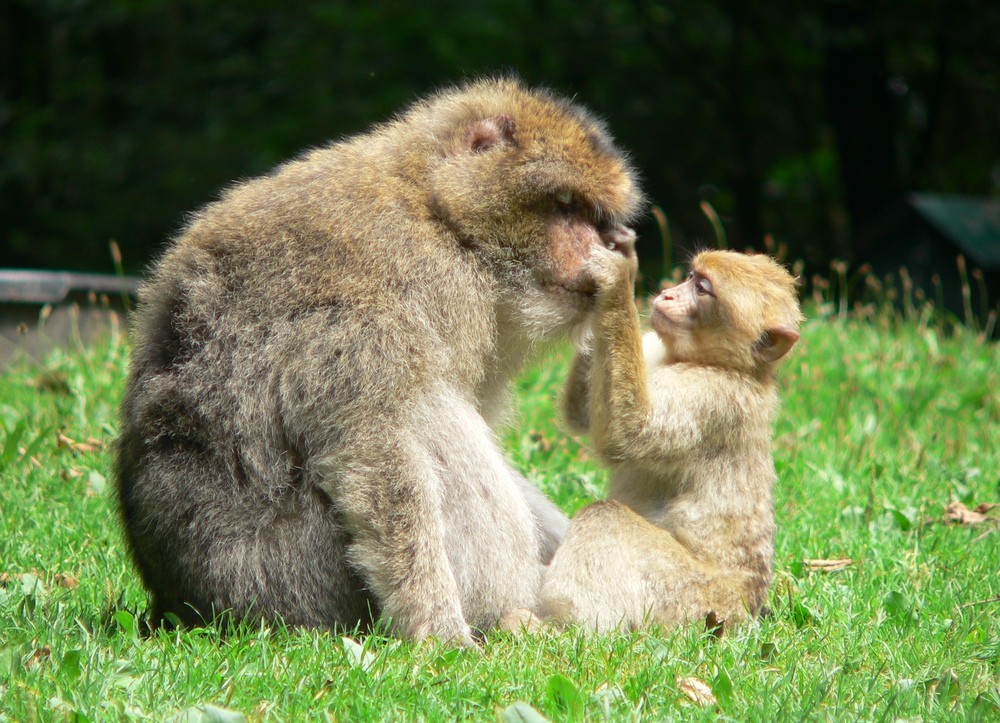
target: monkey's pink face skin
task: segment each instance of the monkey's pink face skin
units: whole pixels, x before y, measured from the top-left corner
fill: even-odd
[[[624,226],[599,228],[589,221],[575,216],[563,215],[551,220],[548,231],[549,245],[548,283],[576,293],[592,295],[596,292],[597,286],[587,264],[593,248],[599,246],[616,251],[626,257],[632,265],[637,266],[634,231]]]
[[[658,334],[668,336],[692,330],[699,324],[699,305],[710,303],[715,299],[711,281],[707,276],[693,271],[683,283],[663,291],[653,300],[650,321],[652,327]]]

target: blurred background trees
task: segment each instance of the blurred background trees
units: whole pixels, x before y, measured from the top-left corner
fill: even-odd
[[[847,0],[748,2],[737,0],[556,0],[411,3],[400,0],[245,0],[235,3],[188,0],[0,0],[0,266],[111,270],[108,241],[119,241],[128,270],[140,271],[193,211],[233,180],[261,173],[307,147],[362,130],[429,90],[473,75],[510,71],[573,96],[600,113],[640,167],[650,199],[664,210],[681,247],[713,242],[712,228],[698,206],[707,199],[722,218],[730,246],[761,248],[766,233],[817,269],[836,257],[856,261],[858,229],[910,190],[1000,194],[1000,4],[992,0]],[[658,232],[650,221],[641,230],[644,255],[659,258]]]

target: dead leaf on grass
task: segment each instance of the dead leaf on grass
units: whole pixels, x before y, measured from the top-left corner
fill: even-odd
[[[690,700],[698,705],[709,706],[717,705],[717,699],[709,686],[704,682],[699,679],[692,677],[678,677],[676,680],[681,692]]]
[[[24,665],[27,670],[30,670],[49,660],[51,656],[51,648],[47,645],[45,645],[40,648],[35,649],[25,662]]]
[[[947,705],[954,703],[960,695],[962,687],[961,682],[954,670],[949,669],[937,678],[930,679],[924,682],[926,693],[929,698],[936,698],[938,702]]]
[[[68,437],[60,430],[57,434],[57,446],[66,448],[78,453],[85,453],[98,451],[104,448],[104,443],[95,438],[89,438],[85,441],[78,441]]]
[[[807,570],[812,571],[832,572],[842,570],[853,565],[855,561],[849,558],[843,558],[839,559],[803,559],[802,562]]]
[[[725,619],[720,619],[714,610],[712,610],[707,613],[705,620],[706,631],[712,636],[717,639],[723,639],[725,632]]]
[[[33,570],[25,573],[13,572],[6,572],[0,573],[0,587],[6,587],[19,582],[25,595],[44,594],[45,588],[39,571]],[[52,584],[71,589],[78,587],[79,581],[74,576],[67,573],[56,573],[52,578]]]
[[[998,505],[989,503],[984,503],[971,510],[959,501],[954,501],[946,505],[944,518],[946,522],[964,525],[974,525],[982,523],[988,520],[992,521],[997,520],[987,514]]]
[[[74,589],[79,586],[79,582],[76,577],[68,573],[56,573],[53,577],[53,583],[61,587],[68,589]]]

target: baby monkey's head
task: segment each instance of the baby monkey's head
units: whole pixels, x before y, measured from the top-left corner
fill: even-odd
[[[703,251],[693,259],[689,276],[683,283],[663,291],[652,302],[651,325],[666,346],[670,363],[683,362],[736,369],[766,378],[770,376],[776,363],[785,356],[799,338],[798,327],[803,318],[797,298],[796,281],[785,268],[769,256],[744,254],[731,251]]]

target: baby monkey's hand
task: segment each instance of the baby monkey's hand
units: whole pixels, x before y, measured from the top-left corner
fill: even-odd
[[[623,226],[615,226],[602,232],[601,237],[603,244],[592,249],[588,263],[591,275],[596,285],[599,296],[605,296],[614,288],[628,288],[630,296],[638,265],[635,249],[635,232]]]

